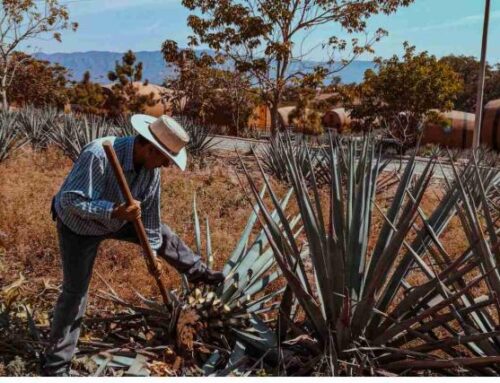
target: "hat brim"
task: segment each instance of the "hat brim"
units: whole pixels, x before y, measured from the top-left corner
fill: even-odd
[[[150,133],[149,125],[156,120],[156,118],[148,115],[140,114],[136,114],[131,117],[131,123],[135,131],[145,138],[154,145],[161,152],[168,157],[183,171],[186,169],[187,161],[187,152],[185,148],[182,148],[177,155],[174,155],[163,148],[156,138]]]

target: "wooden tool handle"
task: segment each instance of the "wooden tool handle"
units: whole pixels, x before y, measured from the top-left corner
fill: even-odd
[[[148,267],[156,281],[164,302],[167,305],[171,303],[165,287],[161,279],[160,271],[158,269],[155,260],[155,256],[150,246],[142,220],[139,218],[133,221],[134,226],[140,242],[146,256],[146,262]],[[108,159],[113,169],[122,193],[129,205],[133,203],[134,199],[130,190],[121,166],[112,145],[111,141],[106,141],[103,145],[105,151]]]

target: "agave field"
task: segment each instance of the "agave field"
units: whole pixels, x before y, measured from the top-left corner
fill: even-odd
[[[437,151],[426,159],[423,171],[417,171],[417,157],[407,158],[399,171],[389,172],[376,140],[368,135],[361,140],[331,137],[326,145],[294,144],[288,135],[277,135],[263,151],[258,151],[250,158],[239,158],[234,170],[243,203],[249,208],[245,224],[234,229],[240,234],[232,249],[216,256],[215,224],[200,214],[199,194],[189,195],[191,213],[189,227],[195,250],[213,267],[222,269],[226,279],[219,287],[192,286],[183,278],[178,285],[169,285],[170,305],[163,305],[157,295],[135,292],[135,299],[121,295],[117,285],[100,275],[103,288],[96,293],[109,314],[87,318],[88,337],[82,339],[74,368],[84,375],[189,375],[370,376],[391,376],[398,375],[497,376],[500,372],[500,208],[500,176],[497,154],[477,150],[463,163],[445,162]],[[62,116],[51,111],[41,112],[31,110],[0,114],[0,159],[9,162],[8,155],[29,146],[37,152],[56,145],[73,161],[83,146],[95,138],[112,134],[132,134],[128,120],[112,123],[93,117]],[[3,339],[13,339],[14,330],[27,341],[0,342],[0,361],[9,366],[6,373],[14,374],[16,352],[37,357],[47,333],[34,319],[33,309],[20,302],[16,281],[3,288],[0,303],[0,333]],[[206,129],[183,120],[193,139],[192,154],[206,158],[213,143]],[[467,245],[458,251],[447,235],[453,222],[458,222]],[[450,175],[439,181],[440,196],[431,207],[425,201],[435,188],[434,175],[444,166]],[[235,226],[231,210],[223,218]],[[184,176],[195,180],[196,174],[188,171]]]
[[[127,116],[121,116],[115,121],[111,121],[99,116],[89,115],[72,115],[61,113],[53,109],[40,110],[30,107],[18,111],[8,112],[0,111],[0,161],[4,160],[17,149],[28,143],[35,150],[45,149],[50,145],[58,146],[68,157],[75,161],[83,146],[98,138],[108,136],[120,136],[133,135],[134,131]],[[192,156],[200,157],[205,155],[214,143],[214,138],[209,136],[209,130],[205,129],[199,125],[183,117],[181,121],[190,135],[191,140],[188,148]]]

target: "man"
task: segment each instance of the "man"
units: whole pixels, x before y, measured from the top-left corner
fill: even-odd
[[[55,306],[49,345],[42,361],[42,372],[46,375],[67,375],[76,347],[80,331],[80,325],[86,308],[88,288],[99,243],[106,239],[116,239],[139,243],[132,222],[137,217],[142,219],[151,247],[156,253],[179,271],[185,274],[190,282],[197,283],[218,284],[224,279],[223,274],[209,269],[201,261],[168,226],[160,222],[160,167],[174,164],[182,170],[186,168],[187,156],[185,146],[189,140],[187,133],[176,121],[165,115],[157,119],[144,115],[133,115],[132,124],[139,136],[119,138],[109,137],[96,140],[86,146],[83,150],[53,201],[52,213],[57,225],[63,270],[62,292]],[[112,142],[135,201],[131,206],[125,204],[113,171],[107,159],[102,144],[108,140]]]

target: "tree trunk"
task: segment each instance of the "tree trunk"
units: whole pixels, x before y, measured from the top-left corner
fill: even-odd
[[[279,121],[278,104],[273,102],[272,102],[270,106],[271,124],[271,134],[273,137],[278,133],[279,129]]]
[[[8,103],[7,86],[7,77],[5,73],[5,71],[0,84],[0,91],[2,104],[1,105],[2,109],[8,111],[9,107]]]
[[[2,105],[2,109],[6,111],[8,111],[9,108],[7,96],[7,90],[5,89],[1,89]]]

